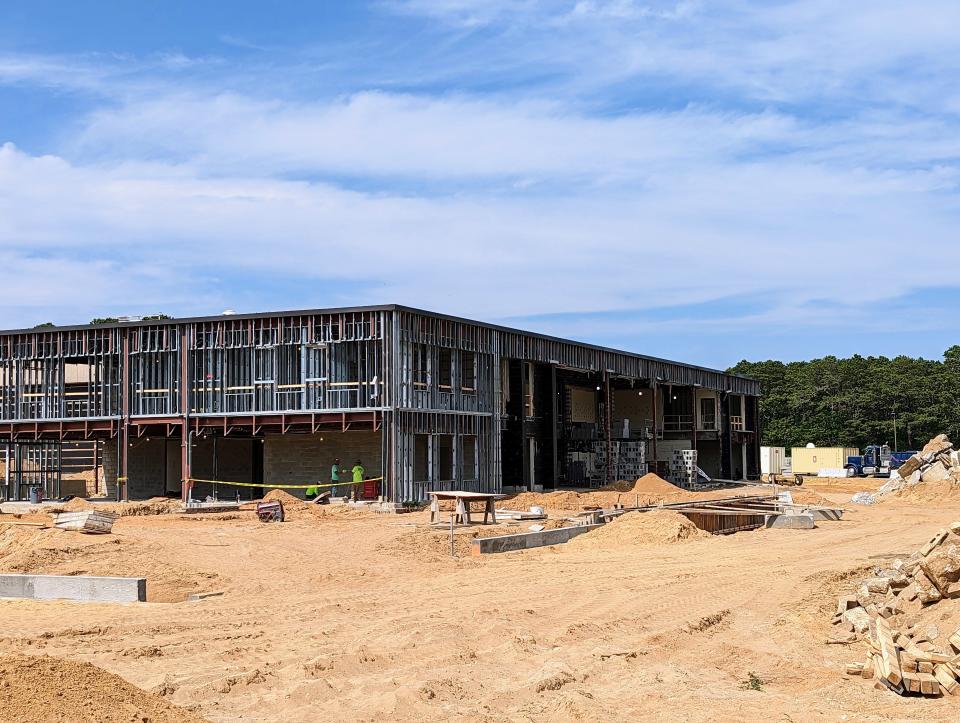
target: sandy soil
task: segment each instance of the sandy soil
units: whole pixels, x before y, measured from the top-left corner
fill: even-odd
[[[913,551],[939,528],[960,517],[960,499],[926,506],[899,500],[849,510],[842,522],[824,522],[814,531],[764,530],[721,538],[682,533],[659,538],[661,523],[641,523],[649,534],[641,544],[611,528],[606,545],[595,541],[479,558],[450,558],[448,532],[426,530],[427,513],[389,515],[300,511],[283,524],[260,524],[251,512],[203,516],[123,516],[109,538],[92,538],[51,529],[17,528],[0,540],[0,570],[102,571],[115,564],[119,575],[139,570],[166,580],[164,599],[181,599],[192,590],[223,590],[224,595],[199,601],[112,605],[0,600],[4,627],[0,655],[43,654],[92,663],[209,720],[472,720],[614,719],[708,721],[957,720],[957,700],[903,699],[843,674],[844,663],[865,658],[864,644],[827,645],[836,598],[872,568]],[[641,521],[630,514],[617,523],[622,533]],[[761,681],[759,692],[743,685],[752,673]],[[677,521],[661,517],[668,530]]]
[[[56,721],[64,723],[129,723],[136,720],[142,723],[201,723],[200,716],[175,706],[156,694],[147,692],[92,664],[43,655],[39,656],[15,654],[0,656],[0,721]]]

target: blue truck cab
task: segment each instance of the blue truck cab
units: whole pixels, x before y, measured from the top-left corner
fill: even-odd
[[[849,456],[845,466],[848,476],[889,476],[891,471],[898,468],[915,453],[911,451],[897,452],[891,451],[889,445],[869,445],[864,450],[863,455]]]

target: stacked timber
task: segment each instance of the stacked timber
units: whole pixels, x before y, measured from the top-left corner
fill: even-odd
[[[60,529],[82,532],[92,534],[111,534],[113,523],[120,516],[112,512],[92,510],[83,510],[85,511],[59,513],[54,515],[54,526]]]
[[[846,628],[851,641],[859,636],[870,645],[865,661],[851,663],[846,666],[847,674],[875,680],[875,686],[901,695],[916,694],[927,696],[955,695],[960,677],[960,603],[960,522],[955,522],[947,529],[942,529],[907,560],[896,560],[889,569],[876,570],[874,576],[864,579],[855,593],[840,598],[833,622]]]

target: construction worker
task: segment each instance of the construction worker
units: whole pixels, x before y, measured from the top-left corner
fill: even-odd
[[[334,497],[338,496],[338,488],[337,484],[340,480],[340,459],[336,458],[331,468],[331,481],[332,485],[331,490],[331,496]]]
[[[362,464],[361,460],[357,459],[355,466],[351,469],[354,484],[353,487],[353,496],[356,501],[362,495],[361,485],[364,478],[365,470]]]
[[[306,500],[312,500],[316,498],[319,494],[319,481],[313,485],[306,488],[305,495]]]

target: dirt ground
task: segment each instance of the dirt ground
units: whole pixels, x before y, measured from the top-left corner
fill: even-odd
[[[396,720],[463,720],[500,721],[598,719],[716,721],[957,720],[957,699],[909,699],[873,689],[870,682],[844,675],[843,664],[865,658],[865,644],[827,645],[836,598],[871,569],[911,552],[947,523],[960,518],[960,499],[927,506],[899,498],[864,507],[849,504],[850,490],[819,481],[807,491],[848,507],[842,522],[823,522],[813,531],[765,530],[720,537],[658,531],[676,523],[664,512],[658,523],[622,520],[623,529],[606,532],[609,545],[594,541],[491,556],[450,558],[448,532],[426,529],[427,512],[399,515],[328,509],[316,514],[301,509],[283,524],[262,524],[249,511],[216,515],[131,515],[118,519],[110,538],[28,527],[0,528],[0,571],[133,574],[141,569],[155,587],[149,603],[117,605],[1,600],[0,656],[45,655],[93,664],[172,704],[214,721]],[[222,591],[224,595],[185,603],[188,592]],[[638,523],[658,534],[626,535]],[[504,530],[523,531],[531,522],[502,526]]]

